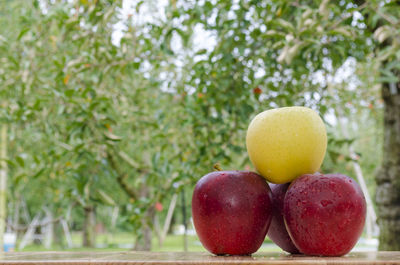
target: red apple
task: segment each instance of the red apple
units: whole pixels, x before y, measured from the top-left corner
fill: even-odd
[[[270,224],[272,211],[271,191],[265,179],[256,173],[248,171],[216,171],[203,176],[197,183],[193,193],[192,204],[192,213],[194,225],[198,236],[204,247],[213,254],[220,255],[228,254],[231,255],[248,255],[257,251],[260,247],[264,240]]]
[[[352,179],[344,175],[338,174],[318,175],[308,174],[300,177],[293,182],[286,193],[284,200],[284,218],[288,232],[293,242],[299,251],[307,255],[330,256],[340,256],[349,252],[354,246],[362,233],[365,221],[366,213],[366,204],[364,196],[358,184]]]
[[[293,243],[286,229],[284,221],[283,214],[284,198],[290,183],[285,184],[269,184],[272,192],[273,212],[271,223],[267,235],[273,242],[285,251],[294,254],[299,253],[299,251]]]

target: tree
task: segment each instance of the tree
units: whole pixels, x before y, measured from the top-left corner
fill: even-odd
[[[144,60],[155,62],[164,56],[160,50],[152,49],[152,40],[140,32],[136,33],[141,28],[130,26],[119,46],[112,44],[112,30],[117,18],[121,1],[77,1],[73,3],[62,1],[42,1],[43,8],[35,1],[27,5],[22,1],[15,4],[15,9],[22,12],[22,16],[17,16],[18,34],[3,32],[9,39],[3,53],[6,62],[2,65],[2,78],[9,81],[3,83],[1,94],[10,99],[10,107],[4,110],[2,118],[15,125],[15,138],[10,161],[13,178],[12,188],[16,194],[23,192],[27,195],[31,211],[38,212],[44,204],[64,215],[67,204],[82,207],[85,219],[83,223],[84,245],[93,246],[94,210],[101,205],[114,205],[118,200],[119,206],[130,210],[125,212],[138,239],[137,249],[151,249],[151,225],[154,215],[154,204],[171,192],[174,178],[178,173],[173,168],[180,162],[172,159],[180,154],[173,144],[173,138],[179,138],[180,132],[174,124],[179,108],[171,110],[168,105],[174,98],[173,94],[160,90],[158,80],[144,76]],[[32,187],[46,187],[45,195],[38,199]],[[126,193],[115,192],[118,186]],[[9,93],[11,86],[17,93]],[[157,75],[157,67],[151,73]]]
[[[380,242],[379,249],[384,250],[400,250],[400,240],[397,236],[400,232],[400,137],[400,55],[398,51],[400,44],[399,40],[400,36],[400,3],[397,1],[390,1],[384,4],[378,1],[370,6],[370,9],[366,16],[369,18],[369,29],[373,29],[374,38],[377,42],[375,54],[375,59],[379,66],[380,75],[379,80],[382,85],[382,98],[384,102],[384,134],[383,159],[381,167],[376,179],[377,185],[376,198],[379,214],[379,225],[380,229],[379,242]]]

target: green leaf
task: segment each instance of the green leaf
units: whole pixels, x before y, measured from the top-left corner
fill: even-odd
[[[387,25],[384,25],[375,30],[374,34],[373,34],[375,39],[380,43],[384,42],[385,40],[393,35],[393,31],[394,33],[395,31],[396,30]]]
[[[5,159],[5,160],[9,166],[16,167],[17,166],[16,163],[13,163],[15,162],[9,159]],[[0,161],[2,160],[1,158]]]
[[[272,23],[285,29],[289,31],[290,32],[295,32],[295,27],[289,22],[283,19],[279,18],[277,19],[275,19]]]
[[[74,95],[75,91],[74,89],[68,89],[64,91],[65,96],[70,98],[71,97]]]
[[[103,191],[104,190],[99,189],[97,191],[100,197],[100,199],[103,203],[111,206],[115,206],[116,204],[114,200],[107,194]]]
[[[135,9],[137,14],[138,13],[139,13],[141,5],[145,2],[142,0],[137,3]]]
[[[15,159],[20,166],[23,167],[24,167],[25,163],[24,158],[23,160],[22,156],[18,155],[15,157]]]
[[[202,49],[198,51],[197,50],[196,55],[201,55],[207,53],[207,49]]]
[[[122,137],[116,135],[108,131],[105,131],[104,134],[107,139],[113,141],[121,141],[122,139]]]
[[[24,28],[20,31],[20,32],[17,38],[18,42],[28,31],[29,33],[30,28],[28,27]]]
[[[22,173],[14,177],[14,181],[15,185],[18,185],[21,181],[22,180],[26,177],[26,174],[24,173]]]
[[[353,35],[351,31],[352,30],[347,27],[337,27],[339,28],[335,28],[335,29],[330,31],[330,34],[337,34],[342,35],[349,38],[353,37]]]
[[[45,168],[40,169],[36,174],[35,174],[30,178],[34,179],[38,178],[45,170]]]
[[[284,37],[286,34],[283,32],[278,31],[274,30],[269,30],[265,32],[264,35],[270,37]]]

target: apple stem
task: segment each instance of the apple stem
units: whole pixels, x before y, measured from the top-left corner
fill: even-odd
[[[219,163],[215,163],[213,167],[216,171],[222,171],[222,170]]]

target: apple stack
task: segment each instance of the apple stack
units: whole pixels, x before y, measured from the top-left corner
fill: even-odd
[[[287,107],[264,111],[256,116],[251,122],[247,131],[246,144],[250,159],[258,173],[247,171],[217,171],[207,174],[199,180],[193,192],[192,205],[192,214],[195,228],[201,242],[206,249],[215,255],[250,255],[259,249],[266,235],[281,248],[289,253],[322,256],[343,256],[352,249],[361,235],[364,226],[366,213],[366,204],[364,196],[358,184],[351,178],[341,174],[322,174],[318,172],[325,155],[327,144],[326,128],[322,120],[316,112],[306,107]]]

